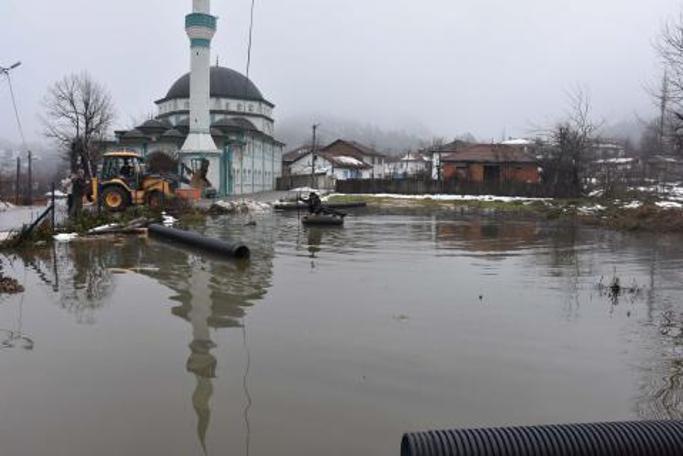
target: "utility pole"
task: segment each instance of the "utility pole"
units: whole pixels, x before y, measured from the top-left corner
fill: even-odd
[[[32,177],[32,153],[29,149],[28,154],[28,174],[27,197],[27,202],[28,206],[33,204],[32,195],[32,188],[33,184]]]
[[[320,124],[314,124],[312,127],[312,138],[311,161],[311,188],[316,188],[315,169],[317,158],[316,151],[317,153],[317,130]]]
[[[22,62],[17,62],[8,67],[0,66],[0,73],[6,77],[9,89],[13,108],[18,128],[24,148],[26,148],[26,142],[18,110],[13,88],[10,72],[20,66]],[[15,186],[15,203],[19,205],[20,185],[20,180],[21,164],[20,157],[17,157],[16,188]]]
[[[20,184],[21,162],[21,158],[17,156],[16,162],[17,160],[16,167],[16,171],[15,192],[15,204],[19,205]]]
[[[663,152],[666,124],[666,112],[668,108],[669,94],[669,88],[668,71],[665,71],[663,78],[660,97],[660,108],[659,131],[659,138],[660,153]]]

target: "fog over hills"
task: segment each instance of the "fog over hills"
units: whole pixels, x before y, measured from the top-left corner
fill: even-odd
[[[279,121],[276,127],[276,135],[278,139],[286,144],[286,150],[291,150],[303,144],[310,144],[312,140],[312,128],[313,124],[319,124],[317,144],[324,146],[337,139],[346,139],[356,141],[391,155],[397,155],[410,150],[415,150],[430,144],[435,140],[450,141],[456,136],[463,136],[458,132],[454,132],[454,137],[439,137],[428,128],[419,122],[405,122],[393,128],[389,128],[357,120],[328,115],[301,115],[287,117]]]

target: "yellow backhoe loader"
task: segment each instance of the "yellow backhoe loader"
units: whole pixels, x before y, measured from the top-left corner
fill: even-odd
[[[99,201],[104,208],[112,212],[120,212],[132,205],[147,205],[155,210],[163,207],[165,201],[175,198],[178,182],[170,177],[151,174],[146,173],[144,162],[141,156],[135,152],[122,151],[106,153],[103,158],[103,163],[98,176],[92,179],[91,194],[93,201]]]

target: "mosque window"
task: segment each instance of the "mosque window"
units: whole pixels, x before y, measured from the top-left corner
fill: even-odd
[[[237,108],[238,111],[242,111],[242,104],[240,103],[238,103]]]
[[[249,112],[253,112],[254,108],[253,104],[249,104],[248,108]]]
[[[225,105],[225,110],[229,111],[231,109],[231,105],[230,102],[226,102]]]

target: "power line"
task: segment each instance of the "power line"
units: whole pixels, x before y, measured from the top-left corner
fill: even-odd
[[[253,41],[254,18],[255,6],[255,0],[251,0],[250,23],[249,31],[248,48],[247,59],[246,72],[246,76],[249,80],[251,61],[251,57]]]
[[[15,117],[20,135],[22,142],[23,148],[27,150],[27,145],[22,124],[21,122],[12,83],[11,77],[9,71],[5,71],[4,73],[7,79],[8,84]]]

